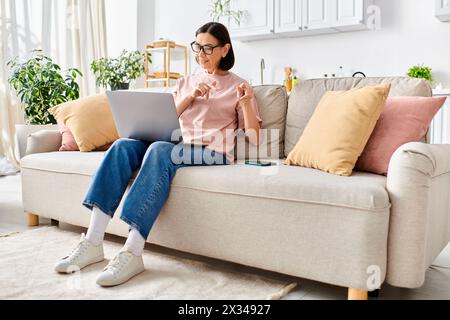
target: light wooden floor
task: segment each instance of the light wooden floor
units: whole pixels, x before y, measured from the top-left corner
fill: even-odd
[[[283,299],[293,300],[306,299],[306,300],[337,299],[346,299],[347,295],[347,289],[316,282],[275,273],[225,262],[168,249],[153,245],[148,245],[148,249],[198,260],[219,265],[224,268],[233,268],[234,272],[237,268],[245,272],[250,272],[274,278],[298,282],[300,285]],[[384,284],[378,299],[441,299],[450,300],[450,244],[433,264],[440,267],[433,267],[428,270],[426,277],[426,282],[424,286],[414,290],[395,288]],[[0,177],[0,234],[5,234],[30,229],[26,224],[26,220],[23,211],[21,199],[21,187],[20,174],[14,176]],[[78,233],[85,232],[84,228],[77,227],[62,223],[59,228],[73,231]],[[125,239],[118,237],[108,235],[106,239],[123,243]],[[41,218],[41,226],[50,225],[50,220]]]

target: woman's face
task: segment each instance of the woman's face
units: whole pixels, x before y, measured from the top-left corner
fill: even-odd
[[[210,54],[206,54],[203,49],[199,53],[195,53],[198,58],[198,62],[202,68],[206,70],[211,73],[219,69],[219,64],[221,60],[227,55],[230,49],[230,43],[223,46],[217,46],[221,44],[215,37],[208,33],[199,33],[196,38],[196,43],[202,46],[206,46],[215,47]]]

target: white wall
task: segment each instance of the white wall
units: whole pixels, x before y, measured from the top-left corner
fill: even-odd
[[[137,41],[137,48],[142,51],[148,43],[149,44],[154,41],[155,17],[155,0],[138,0],[137,5]]]
[[[107,29],[108,53],[108,57],[116,57],[120,55],[124,49],[129,51],[136,50],[144,51],[145,45],[154,41],[155,15],[155,4],[154,0],[105,0]],[[144,76],[136,81],[135,87],[144,87]]]
[[[137,6],[137,0],[128,0],[125,2],[122,0],[106,0],[105,4],[107,28],[108,54],[109,57],[118,57],[124,49],[129,50],[137,50],[137,37],[138,33],[137,18],[138,11]]]
[[[146,45],[154,41],[155,15],[155,4],[154,0],[106,0],[106,11],[108,51],[108,55],[112,57],[118,56],[124,49],[129,50],[143,50]]]
[[[363,71],[368,76],[404,75],[410,66],[421,62],[431,67],[437,82],[442,82],[445,87],[450,87],[450,24],[439,22],[434,15],[434,0],[376,0],[381,9],[382,19],[382,29],[378,31],[363,31],[326,35],[272,40],[244,43],[234,42],[237,60],[234,72],[256,84],[260,81],[260,59],[264,57],[266,64],[265,83],[282,83],[284,66],[293,66],[302,78],[322,77],[326,73],[336,73],[341,64],[349,76],[355,71]],[[155,37],[167,37],[187,45],[194,39],[195,30],[210,19],[208,15],[210,0],[155,0]]]

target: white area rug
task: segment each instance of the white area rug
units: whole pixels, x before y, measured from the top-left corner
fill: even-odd
[[[146,250],[144,256],[145,272],[133,278],[123,285],[111,288],[102,288],[95,283],[95,279],[109,261],[106,260],[88,267],[73,275],[61,275],[53,272],[53,265],[60,258],[68,254],[79,240],[80,235],[53,227],[45,227],[0,237],[0,299],[152,299],[167,300],[171,299],[190,300],[208,299],[212,300],[223,299],[246,299],[251,300],[280,299],[296,286],[296,283],[289,283],[246,273],[225,271],[213,265]],[[121,248],[121,244],[105,241],[104,247],[106,259],[112,259]]]

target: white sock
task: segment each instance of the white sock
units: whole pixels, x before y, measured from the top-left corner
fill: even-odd
[[[145,240],[137,229],[132,228],[129,234],[125,244],[125,248],[132,253],[137,256],[141,256],[143,254],[143,250],[145,245],[146,239]]]
[[[91,216],[90,224],[86,235],[86,239],[91,242],[96,246],[100,245],[103,241],[105,232],[111,217],[102,211],[98,208],[94,206]]]

